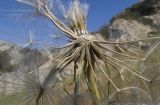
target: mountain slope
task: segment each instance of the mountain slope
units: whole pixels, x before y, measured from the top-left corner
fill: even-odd
[[[158,0],[143,0],[143,2],[140,2],[126,9],[121,13],[116,16],[113,17],[108,25],[103,26],[99,31],[105,38],[114,39],[118,39],[123,41],[125,40],[129,40],[149,37],[151,36],[159,33],[160,25],[160,1]]]

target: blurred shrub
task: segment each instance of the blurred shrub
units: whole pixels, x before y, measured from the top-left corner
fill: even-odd
[[[47,57],[43,55],[41,51],[37,49],[26,48],[22,50],[21,51],[22,55],[23,53],[23,59],[24,65],[33,69],[34,68],[35,68],[40,65],[46,62],[48,58]]]
[[[99,32],[102,36],[102,37],[106,39],[109,38],[109,32],[108,25],[106,25],[102,26],[99,30]]]
[[[5,52],[0,52],[0,72],[3,73],[10,72],[14,70],[14,65],[13,65],[9,62],[11,61],[11,57],[7,51],[3,51]]]

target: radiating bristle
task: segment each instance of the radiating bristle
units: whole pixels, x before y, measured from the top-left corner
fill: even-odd
[[[76,32],[76,33],[80,35],[83,34],[87,33],[86,24],[86,20],[88,13],[89,5],[84,3],[85,4],[79,3],[81,2],[77,0],[73,0],[70,5],[68,9],[65,7],[64,7],[62,3],[60,4],[61,10],[63,13],[64,18],[67,19],[68,22],[72,30]]]

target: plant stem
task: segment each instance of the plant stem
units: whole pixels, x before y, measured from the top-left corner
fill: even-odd
[[[74,62],[74,84],[75,82],[74,86],[75,84],[74,89],[74,94],[78,93],[79,91],[79,81],[77,73],[77,69],[78,69],[76,62]]]
[[[107,94],[109,98],[110,92],[110,81],[108,79],[108,87]],[[107,72],[110,77],[110,70],[108,69],[110,69],[108,65],[105,65],[106,70],[106,74]]]
[[[87,70],[87,74],[88,84],[89,82],[88,87],[89,91],[96,96],[97,99],[100,100],[100,97],[99,92],[97,87],[96,80],[94,76],[94,74],[92,68],[93,67],[94,69],[94,64],[90,65],[88,65]]]

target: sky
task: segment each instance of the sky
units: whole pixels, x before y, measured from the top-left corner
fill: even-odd
[[[33,35],[33,39],[36,41],[49,42],[53,43],[57,45],[61,45],[63,41],[61,39],[57,39],[54,41],[55,39],[52,39],[49,35],[57,34],[58,33],[59,35],[59,31],[46,19],[41,17],[34,16],[32,15],[33,11],[29,11],[34,9],[29,6],[27,6],[18,2],[15,0],[1,0],[0,7],[0,40],[4,40],[10,42],[18,44],[23,45],[28,39],[29,32],[31,31]],[[121,12],[126,8],[138,2],[140,0],[85,0],[89,5],[89,11],[87,19],[87,27],[89,32],[93,32],[98,30],[98,29],[104,25],[109,23],[110,19],[117,14]],[[18,12],[15,10],[28,10],[24,12],[22,11],[18,11]],[[84,0],[82,0],[83,3]]]

